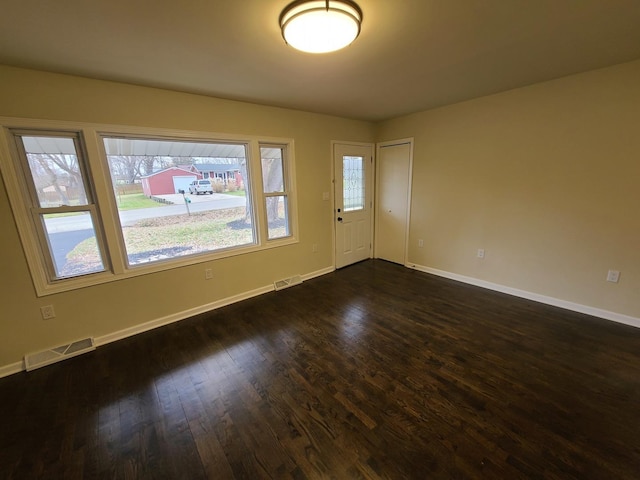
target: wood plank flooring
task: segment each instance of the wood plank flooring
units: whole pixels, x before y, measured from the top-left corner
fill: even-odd
[[[106,346],[88,354],[31,372],[0,379],[0,478],[5,479],[271,479],[640,479],[640,330],[435,277],[381,261],[367,261],[279,292],[274,292]]]

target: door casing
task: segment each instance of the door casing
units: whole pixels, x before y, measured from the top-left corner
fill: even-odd
[[[412,179],[413,157],[413,138],[395,140],[376,144],[376,166],[375,211],[374,258],[380,258],[407,266],[408,261]],[[402,147],[395,154],[400,156],[397,165],[384,165],[381,163],[387,161],[385,155],[385,149],[393,148]],[[398,196],[394,198],[388,198],[389,192],[394,186],[397,190]],[[396,181],[397,185],[392,186],[387,183]],[[392,178],[383,178],[387,175]]]
[[[332,141],[332,155],[333,215],[333,263],[336,268],[340,268],[356,262],[343,264],[339,258],[338,249],[339,242],[343,239],[338,239],[339,232],[342,231],[337,226],[339,214],[336,209],[341,207],[337,206],[338,199],[343,193],[338,194],[337,190],[338,182],[336,182],[337,175],[343,174],[336,169],[338,154],[348,153],[348,149],[352,146],[356,156],[362,152],[363,156],[368,157],[368,163],[366,172],[365,187],[366,194],[365,198],[366,208],[368,212],[368,236],[367,240],[368,246],[366,258],[372,258],[373,254],[373,229],[374,207],[374,169],[375,165],[374,158],[374,144],[368,143],[341,141]],[[365,258],[361,258],[355,261],[359,261]]]

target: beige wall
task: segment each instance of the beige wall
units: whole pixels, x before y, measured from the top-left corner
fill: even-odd
[[[625,315],[640,319],[640,60],[609,68],[572,76],[384,122],[377,126],[377,141],[384,141],[413,136],[415,141],[409,261],[418,265]],[[622,271],[619,284],[605,282],[608,268]],[[486,249],[486,257],[482,261],[475,256],[478,248]],[[424,239],[424,248],[418,248],[418,239]]]
[[[0,367],[21,361],[23,354],[88,336],[102,336],[271,284],[275,279],[313,272],[332,266],[332,216],[330,202],[322,201],[322,192],[331,190],[331,140],[384,141],[413,136],[415,140],[413,190],[409,261],[418,265],[638,318],[640,316],[640,125],[640,62],[632,62],[388,121],[376,125],[339,118],[135,86],[32,71],[0,66],[0,115],[295,138],[300,228],[300,244],[209,262],[215,280],[204,281],[203,265],[194,265],[41,298],[36,298],[4,188],[0,184],[0,266]],[[57,319],[41,321],[39,307],[48,304],[56,306]],[[609,268],[622,271],[619,285],[604,282]],[[478,247],[487,250],[485,260],[475,258]],[[320,246],[318,254],[311,253],[313,242]],[[425,239],[424,248],[418,248],[418,239]]]
[[[204,281],[204,265],[194,265],[41,298],[36,297],[8,202],[6,189],[0,183],[0,217],[2,224],[0,244],[0,368],[21,361],[24,354],[89,336],[102,336],[271,284],[275,280],[295,274],[307,274],[332,266],[332,222],[331,203],[322,199],[322,193],[331,191],[331,140],[373,142],[373,126],[369,123],[284,109],[280,109],[162,90],[0,66],[0,115],[33,118],[115,124],[291,138],[295,140],[296,170],[299,205],[299,244],[208,262],[206,266],[213,269],[215,279]],[[39,307],[54,304],[57,318],[47,321],[41,320]],[[312,253],[312,243],[319,244],[319,252]]]

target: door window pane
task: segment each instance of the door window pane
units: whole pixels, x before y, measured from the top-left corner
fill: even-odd
[[[109,165],[129,266],[255,244],[254,224],[248,189],[250,185],[246,145],[242,144],[122,138],[103,138]]]
[[[365,198],[364,175],[364,157],[356,156],[343,156],[343,201],[344,211],[362,210],[364,208]]]

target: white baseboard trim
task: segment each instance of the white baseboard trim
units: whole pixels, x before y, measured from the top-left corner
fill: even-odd
[[[95,337],[95,343],[97,347],[132,336],[163,326],[173,323],[204,313],[247,299],[267,293],[274,290],[274,287],[272,286],[263,287],[229,297],[223,299],[169,315],[147,322],[102,336]]]
[[[100,346],[160,327],[226,306],[235,303],[270,292],[275,290],[273,284],[265,286],[207,304],[183,311],[172,314],[152,321],[95,338],[96,346]],[[318,271],[309,273],[302,276],[303,280],[307,280],[332,272],[334,268],[327,268]]]
[[[213,302],[169,315],[141,324],[101,336],[94,337],[95,346],[98,347],[141,333],[204,313],[257,296],[274,291],[274,284],[269,285],[245,292]],[[25,369],[23,361],[4,366],[0,366],[0,378],[24,371]],[[334,267],[328,267],[323,269],[300,276],[305,281],[336,271]]]
[[[303,282],[304,281],[311,280],[311,279],[322,276],[327,274],[332,273],[336,270],[335,267],[331,266],[308,274],[302,275]]]
[[[556,298],[538,294],[498,284],[470,277],[436,269],[429,267],[408,263],[406,267],[427,273],[484,288],[553,306],[613,321],[638,328],[640,328],[640,318],[630,316],[610,311],[571,302]]]
[[[0,378],[2,378],[25,370],[23,361],[3,366],[0,366]]]

